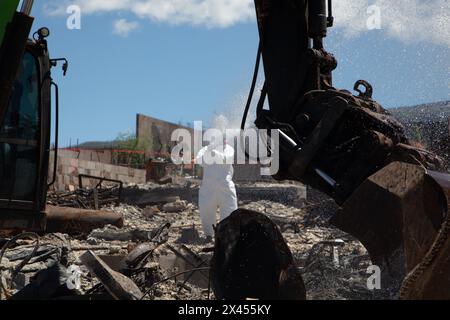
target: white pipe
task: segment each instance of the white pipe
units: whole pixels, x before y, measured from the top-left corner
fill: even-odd
[[[279,128],[278,130],[279,134],[280,134],[290,143],[293,148],[296,148],[297,147],[297,143],[291,138],[281,130]]]
[[[319,169],[315,169],[316,173],[326,182],[331,186],[334,187],[336,186],[336,181],[332,178],[326,174],[326,173]]]
[[[26,15],[30,15],[31,11],[33,6],[34,0],[23,0],[20,12],[26,14]]]

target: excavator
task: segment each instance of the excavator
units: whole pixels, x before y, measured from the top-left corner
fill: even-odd
[[[51,59],[49,53],[47,39],[50,35],[49,29],[45,27],[39,29],[33,34],[32,39],[28,38],[33,25],[34,18],[30,16],[34,1],[30,0],[22,1],[20,10],[16,11],[19,5],[19,0],[9,0],[0,2],[0,178],[0,230],[61,231],[70,230],[74,232],[108,223],[119,226],[123,224],[123,218],[110,212],[100,212],[50,206],[46,205],[47,191],[55,181],[57,166],[59,97],[58,86],[52,79],[51,70],[61,62],[64,76],[69,66],[65,58]],[[53,172],[49,172],[52,102],[55,106],[54,159]],[[52,99],[52,87],[54,92],[54,99]]]
[[[331,197],[341,207],[328,222],[358,239],[366,248],[373,264],[381,269],[381,285],[391,299],[450,299],[450,217],[448,213],[450,202],[450,176],[442,159],[431,152],[418,148],[406,136],[403,126],[385,109],[373,99],[373,88],[367,81],[357,80],[354,86],[355,94],[334,87],[332,73],[338,66],[335,57],[325,49],[324,42],[328,29],[334,25],[333,0],[255,0],[255,4],[260,41],[253,80],[241,127],[244,130],[247,115],[256,84],[259,64],[263,60],[265,81],[256,107],[256,128],[278,130],[280,140],[278,146],[280,169],[274,178],[280,180],[295,180],[319,190]],[[240,274],[246,268],[254,271],[245,273],[240,279],[252,297],[252,287],[258,287],[259,292],[267,292],[266,298],[286,297],[296,299],[305,298],[303,281],[299,275],[292,271],[292,259],[286,253],[289,249],[279,241],[280,236],[263,219],[257,224],[248,221],[248,215],[256,213],[243,211],[241,215],[236,214],[218,225],[216,232],[216,249],[213,261],[213,283],[220,297],[228,298],[245,297],[232,289],[240,286],[231,274]],[[241,238],[250,238],[265,245],[258,265],[246,266],[250,256],[254,256],[255,248],[238,245]],[[272,268],[274,276],[272,283],[261,287],[261,280],[273,276],[267,273],[260,277],[261,264],[266,269]],[[277,268],[266,261],[270,254],[281,263]],[[269,250],[267,236],[273,240],[273,250]],[[258,228],[265,232],[267,238],[261,239],[261,232],[255,232]],[[292,283],[297,283],[296,288],[292,288]]]
[[[254,76],[242,124],[244,128],[256,85],[259,66],[262,59],[265,80],[256,109],[256,126],[260,129],[271,129],[280,132],[279,145],[269,147],[279,149],[280,171],[273,177],[278,180],[294,180],[324,192],[338,204],[340,209],[332,216],[330,223],[360,240],[369,253],[373,264],[381,269],[382,286],[391,292],[391,298],[410,299],[450,299],[450,218],[448,211],[450,204],[450,176],[446,172],[445,164],[437,155],[417,147],[406,136],[402,125],[385,109],[373,99],[373,88],[367,81],[357,80],[353,89],[355,94],[334,87],[332,73],[338,65],[334,56],[325,49],[324,42],[328,29],[334,25],[333,0],[254,0],[260,40]],[[50,59],[47,46],[48,28],[40,28],[31,40],[27,39],[34,19],[29,15],[34,1],[22,1],[22,8],[17,13],[18,0],[1,3],[0,19],[0,229],[43,230],[49,231],[48,224],[52,216],[46,205],[46,195],[48,188],[51,116],[51,88],[54,87],[57,108],[57,87],[50,77],[50,69],[64,60],[63,71],[67,71],[67,62],[63,59]],[[299,276],[290,282],[290,266],[277,271],[285,286],[303,285]],[[227,254],[218,257],[215,253],[215,264],[228,265]],[[249,226],[258,218],[250,212],[246,217]],[[58,219],[71,220],[61,212]],[[223,228],[220,223],[215,230],[220,232]],[[216,245],[222,241],[216,233]],[[227,277],[225,268],[219,276]],[[274,237],[279,237],[279,233],[272,229]],[[287,248],[281,244],[280,250],[286,252]],[[224,220],[225,227],[232,223]]]

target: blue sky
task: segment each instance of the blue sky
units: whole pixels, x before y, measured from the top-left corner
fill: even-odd
[[[117,7],[102,7],[107,0],[93,0],[89,3],[99,7],[86,7],[86,13],[82,13],[80,30],[66,29],[67,14],[48,9],[55,1],[37,0],[33,13],[36,18],[34,29],[45,25],[52,31],[49,40],[52,57],[67,57],[70,63],[68,74],[64,79],[59,69],[54,69],[53,74],[60,87],[60,135],[62,144],[96,140],[112,140],[121,132],[134,131],[136,112],[174,122],[191,122],[202,119],[208,125],[216,114],[223,113],[237,118],[241,114],[251,79],[258,39],[257,28],[246,7],[244,16],[234,8],[226,8],[226,14],[206,14],[200,17],[188,7],[169,13],[142,8],[146,15],[140,13],[140,7],[123,7],[123,2]],[[450,99],[450,39],[443,29],[441,36],[427,36],[434,33],[415,16],[405,20],[406,32],[399,32],[391,22],[396,16],[386,15],[387,24],[378,31],[352,27],[359,20],[338,7],[337,14],[343,12],[340,26],[330,31],[326,44],[327,49],[336,55],[340,65],[334,74],[334,86],[351,89],[356,80],[365,79],[373,84],[376,99],[386,107],[405,106]],[[442,13],[446,20],[450,12],[448,2]],[[146,0],[150,5],[162,1]],[[221,0],[207,0],[220,5]],[[432,2],[447,3],[441,0],[428,0]],[[134,0],[123,0],[130,4]],[[110,0],[109,5],[118,2]],[[86,1],[79,0],[81,6]]]

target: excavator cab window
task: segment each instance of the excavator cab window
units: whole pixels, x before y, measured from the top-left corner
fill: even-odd
[[[38,164],[39,160],[40,122],[40,76],[39,64],[36,58],[30,53],[26,52],[22,60],[19,73],[14,85],[14,89],[4,118],[0,128],[0,206],[7,204],[11,208],[11,201],[15,202],[28,203],[32,206],[36,196]]]

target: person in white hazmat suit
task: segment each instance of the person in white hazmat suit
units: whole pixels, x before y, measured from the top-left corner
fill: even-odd
[[[212,144],[200,150],[196,158],[197,163],[200,163],[204,169],[202,183],[199,192],[199,210],[204,233],[208,241],[212,240],[214,233],[213,225],[217,224],[217,208],[220,208],[220,222],[237,209],[237,198],[235,186],[233,180],[233,170],[234,148],[224,142],[219,144]]]

